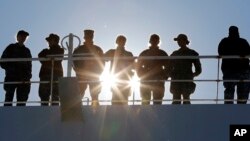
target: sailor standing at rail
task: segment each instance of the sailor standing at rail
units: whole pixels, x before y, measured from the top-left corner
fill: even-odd
[[[4,82],[12,82],[15,84],[4,84],[4,89],[6,92],[5,98],[5,102],[11,102],[13,101],[15,90],[16,92],[16,96],[17,102],[21,102],[22,103],[17,103],[17,106],[25,106],[28,99],[28,94],[29,96],[31,86],[30,81],[30,80],[32,76],[32,62],[30,61],[19,61],[15,62],[11,61],[12,62],[1,62],[1,67],[5,70],[5,74],[6,74]],[[30,51],[24,44],[26,40],[29,35],[29,33],[23,30],[19,30],[16,36],[16,38],[17,42],[12,44],[8,45],[4,51],[1,57],[3,59],[14,59],[27,58],[31,59],[32,57]],[[12,104],[10,103],[5,103],[4,106],[12,106]],[[21,82],[26,82],[21,84],[20,85]],[[20,83],[15,83],[18,82]]]
[[[81,81],[86,81],[84,82],[79,82],[80,91],[82,96],[83,97],[88,86],[89,86],[91,98],[92,98],[92,105],[99,105],[98,98],[99,95],[101,91],[101,84],[99,78],[103,71],[104,67],[104,60],[102,60],[103,54],[103,50],[98,46],[94,45],[93,39],[94,37],[94,31],[92,30],[84,30],[84,40],[85,40],[84,44],[78,47],[74,50],[73,55],[75,57],[91,57],[90,59],[86,59],[76,60],[73,61],[74,67],[74,69],[76,73],[77,78]]]
[[[143,57],[160,57],[167,57],[168,55],[165,51],[159,48],[160,39],[159,35],[155,34],[152,34],[149,41],[150,45],[149,49],[144,50],[139,56],[138,61],[136,67],[137,73],[142,82],[140,84],[140,92],[142,100],[142,104],[145,105],[150,105],[151,95],[152,94],[154,102],[152,103],[157,104],[162,104],[162,100],[164,96],[165,88],[165,82],[164,82],[168,77],[167,66],[168,68],[168,60],[166,59],[143,59]],[[151,81],[156,81],[154,82],[149,82]]]
[[[186,80],[191,82],[171,82],[170,89],[170,91],[173,95],[173,100],[172,104],[181,104],[183,101],[183,104],[191,104],[190,99],[190,95],[195,92],[196,85],[192,80],[194,79],[193,78],[199,76],[202,71],[200,60],[201,59],[188,59],[182,58],[184,59],[171,59],[169,65],[169,69],[171,80]],[[183,34],[179,34],[175,39],[174,37],[174,41],[177,41],[177,43],[180,48],[172,53],[171,56],[199,56],[199,55],[195,50],[191,49],[187,46],[189,42],[187,35]],[[192,68],[194,65],[194,73],[192,69]],[[183,99],[184,101],[180,100]]]
[[[230,82],[231,79],[232,80],[249,80],[250,76],[249,69],[250,69],[249,64],[249,58],[235,58],[233,59],[223,58],[222,61],[221,69],[223,74],[223,79],[226,80],[230,80],[227,82],[223,82],[225,89],[224,94],[225,104],[232,104],[235,102],[233,101],[234,97],[235,87],[237,87],[237,103],[240,104],[246,104],[249,96],[249,82]],[[218,47],[218,52],[220,56],[239,56],[243,57],[249,55],[250,55],[250,48],[249,44],[246,39],[240,38],[238,27],[232,25],[229,29],[229,36],[221,40]]]

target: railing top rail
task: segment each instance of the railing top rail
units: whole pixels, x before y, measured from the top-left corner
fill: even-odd
[[[100,57],[100,59],[105,60],[112,60],[117,58],[122,59],[138,59],[149,60],[154,59],[158,60],[156,59],[235,59],[250,58],[250,56],[227,56],[209,55],[203,55],[199,56],[145,56],[141,57],[137,56],[131,57],[114,57],[116,58],[110,57]],[[68,57],[64,57],[68,55],[66,53],[63,58],[62,55],[51,55],[47,57],[49,58],[2,58],[1,57],[0,62],[13,62],[30,61],[48,61],[52,59],[55,60],[67,60],[70,58]],[[96,59],[96,57],[89,57],[88,55],[84,54],[78,54],[77,57],[73,57],[72,60],[89,60]]]
[[[194,99],[194,98],[187,101],[199,102],[215,102],[220,101],[218,102],[231,101],[239,101],[236,99],[212,99],[214,98],[208,99],[210,98],[202,99]],[[136,99],[132,100],[125,100],[127,101],[131,103],[134,102],[140,102],[144,101],[157,102],[164,102],[181,101],[185,101],[183,100],[175,100],[171,99],[155,100],[147,100]],[[4,104],[5,103],[10,104],[8,103],[13,104],[20,103],[33,104],[48,103],[51,101],[28,101],[24,102],[20,101],[6,102],[0,101],[0,104]],[[107,99],[109,100],[100,99],[102,100],[97,100],[102,103],[110,102],[110,103],[115,100]],[[84,98],[82,101],[82,103],[86,103],[86,104],[88,103],[93,101],[88,99],[89,98]],[[123,102],[124,100],[117,100],[117,102]],[[59,103],[59,101],[54,101],[54,103]],[[249,101],[250,101],[250,99],[246,100]],[[203,103],[205,104],[207,103]]]

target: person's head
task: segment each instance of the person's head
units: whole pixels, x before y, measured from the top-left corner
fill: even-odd
[[[236,26],[230,26],[229,29],[229,37],[235,38],[239,38],[240,37],[239,34],[238,27]]]
[[[29,33],[23,30],[22,30],[18,31],[18,32],[16,36],[17,42],[21,44],[25,44],[24,43],[29,35]]]
[[[126,37],[122,35],[119,35],[116,39],[116,44],[120,47],[124,47],[126,43]]]
[[[88,30],[84,30],[84,38],[85,42],[93,42],[94,34],[94,30],[86,29]]]
[[[160,39],[159,35],[155,34],[152,34],[150,37],[149,44],[150,42],[151,46],[158,46],[159,42],[160,44]]]
[[[175,39],[174,37],[174,41],[178,41],[177,42],[180,47],[186,47],[189,43],[189,41],[187,35],[183,34],[179,34]]]
[[[56,34],[51,33],[48,37],[45,38],[49,45],[49,46],[58,45],[59,43],[60,37]]]

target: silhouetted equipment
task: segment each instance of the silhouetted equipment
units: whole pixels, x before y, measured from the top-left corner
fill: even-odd
[[[61,120],[64,121],[83,121],[82,105],[80,93],[79,89],[78,84],[77,78],[73,77],[65,77],[59,79],[59,91],[60,101],[61,107],[60,105],[61,111]]]
[[[73,42],[73,38],[76,37],[79,41],[79,46],[81,41],[79,37],[70,33],[70,34],[64,37],[61,42],[62,47],[64,47],[63,44],[63,40],[68,37],[69,38],[69,42],[65,42],[67,43],[68,53],[68,64],[67,77],[59,78],[59,91],[61,114],[61,120],[64,121],[82,121],[83,119],[82,108],[82,104],[79,87],[77,78],[73,77],[71,77],[72,63]]]

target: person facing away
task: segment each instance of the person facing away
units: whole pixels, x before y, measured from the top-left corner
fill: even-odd
[[[104,55],[105,57],[109,57],[113,58],[111,60],[110,72],[111,76],[113,76],[115,80],[115,83],[111,86],[112,98],[112,105],[118,104],[123,105],[128,105],[128,97],[131,95],[132,91],[130,81],[132,78],[134,74],[133,70],[134,68],[134,63],[133,54],[125,49],[126,39],[126,37],[122,35],[119,35],[116,40],[117,48],[108,50]],[[128,58],[118,58],[120,57],[130,57]]]
[[[199,59],[190,59],[186,58],[180,59],[176,58],[178,59],[171,59],[169,65],[169,69],[171,80],[181,81],[182,80],[188,80],[191,82],[171,82],[170,87],[170,91],[173,95],[173,100],[172,104],[181,104],[182,100],[181,100],[183,96],[183,104],[191,104],[190,100],[190,96],[195,90],[196,84],[192,81],[194,77],[197,77],[202,71],[201,64]],[[195,51],[186,46],[190,43],[189,42],[188,37],[184,34],[180,34],[175,38],[174,39],[175,42],[176,40],[180,48],[172,53],[171,56],[199,56],[199,54]],[[195,71],[193,72],[192,68],[194,65]]]
[[[103,51],[99,46],[95,45],[94,44],[93,40],[94,36],[94,31],[92,30],[84,30],[84,40],[85,40],[84,44],[76,48],[73,53],[73,57],[90,57],[92,58],[78,60],[74,60],[73,62],[76,75],[79,80],[79,86],[82,97],[83,97],[88,86],[89,86],[90,93],[92,100],[92,105],[99,105],[98,98],[99,95],[101,91],[101,82],[100,84],[99,78],[103,71],[104,67],[104,60],[102,59],[103,55]],[[85,81],[83,82],[80,81]]]
[[[140,53],[139,58],[138,56],[137,64],[136,68],[137,74],[141,81],[140,86],[140,93],[142,100],[142,105],[149,105],[150,103],[151,97],[151,93],[153,96],[153,104],[162,104],[162,100],[164,96],[165,88],[165,81],[168,77],[167,69],[168,65],[168,60],[166,59],[153,59],[153,57],[166,57],[169,55],[164,51],[159,48],[160,38],[157,34],[153,34],[150,38],[149,43],[151,44],[149,48]],[[146,59],[142,57],[152,57],[151,59]]]
[[[28,96],[30,91],[31,83],[30,85],[30,80],[32,76],[32,62],[30,61],[20,61],[14,62],[10,61],[12,62],[3,62],[1,63],[1,67],[5,70],[5,74],[6,74],[4,82],[11,82],[15,84],[4,84],[4,90],[6,91],[5,98],[5,102],[4,106],[12,106],[12,104],[8,102],[12,102],[14,97],[15,92],[16,92],[16,96],[17,102],[21,102],[16,104],[18,106],[25,106],[28,99]],[[23,30],[19,30],[16,36],[16,38],[17,42],[12,44],[8,45],[4,51],[1,57],[2,59],[6,59],[8,58],[12,59],[27,58],[31,59],[32,57],[30,50],[24,45],[24,44],[26,40],[29,35],[29,33]],[[15,83],[18,82],[20,83]]]
[[[227,104],[231,104],[235,103],[233,101],[234,97],[235,87],[237,87],[237,103],[240,104],[246,104],[249,96],[249,83],[243,82],[230,82],[230,80],[249,80],[249,58],[239,58],[229,59],[223,58],[222,61],[221,69],[223,74],[223,80],[228,80],[223,83],[225,89],[224,92],[224,99],[225,99],[224,103]],[[218,54],[221,56],[239,56],[243,57],[249,55],[250,55],[250,48],[249,44],[246,39],[240,38],[238,27],[234,26],[230,26],[229,29],[229,36],[221,40],[218,46]]]
[[[41,67],[39,75],[40,79],[40,81],[49,81],[53,80],[52,89],[51,91],[51,83],[40,83],[39,88],[39,96],[41,100],[41,105],[44,106],[48,106],[49,104],[49,102],[51,96],[52,105],[59,105],[58,100],[59,102],[59,92],[58,83],[57,83],[53,81],[58,81],[59,77],[63,77],[63,73],[62,60],[55,60],[52,64],[52,61],[51,60],[47,61],[42,61],[41,59]],[[39,58],[48,58],[63,57],[64,51],[64,49],[60,47],[59,43],[60,37],[57,35],[52,33],[47,37],[45,38],[48,43],[49,48],[43,49],[38,55]],[[53,76],[51,76],[52,70],[53,68]]]

